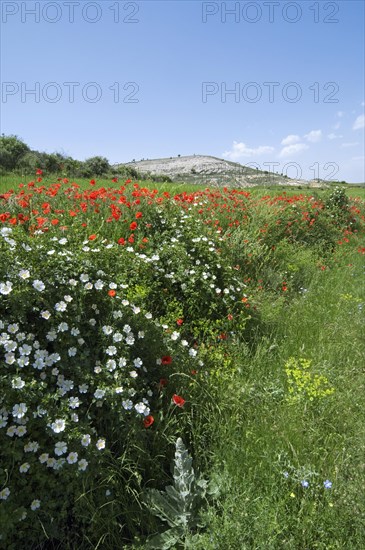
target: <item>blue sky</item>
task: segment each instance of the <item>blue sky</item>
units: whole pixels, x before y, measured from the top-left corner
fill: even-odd
[[[59,151],[82,160],[99,154],[107,157],[111,163],[179,155],[208,154],[309,179],[317,177],[364,183],[364,2],[355,0],[337,1],[249,1],[203,2],[195,0],[137,1],[10,1],[2,0],[1,133],[18,135],[32,148],[49,152]]]

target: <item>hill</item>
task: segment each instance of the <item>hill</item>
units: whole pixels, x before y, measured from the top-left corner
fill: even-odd
[[[227,185],[238,187],[251,187],[259,185],[308,185],[309,182],[305,180],[295,180],[281,174],[260,170],[230,161],[207,155],[192,155],[155,159],[145,159],[138,161],[134,161],[124,164],[124,166],[135,168],[139,173],[145,174],[167,176],[174,182],[178,183],[182,182],[192,184],[200,184],[212,186],[217,185]]]

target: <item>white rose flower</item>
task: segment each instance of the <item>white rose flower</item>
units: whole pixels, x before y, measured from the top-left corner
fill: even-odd
[[[32,511],[34,511],[38,509],[39,507],[40,509],[41,501],[37,499],[36,499],[34,500],[33,500],[30,507]]]
[[[103,450],[105,447],[106,442],[105,439],[101,438],[99,439],[98,440],[96,444],[97,449],[99,450]]]
[[[58,456],[60,456],[66,453],[67,451],[67,445],[65,442],[61,441],[62,442],[57,442],[55,446],[55,454]]]
[[[56,433],[60,433],[60,432],[64,431],[66,425],[65,420],[61,419],[56,419],[51,425],[52,430]]]
[[[76,452],[71,452],[67,457],[67,459],[66,459],[69,464],[73,464],[77,462],[78,460],[78,453]]]

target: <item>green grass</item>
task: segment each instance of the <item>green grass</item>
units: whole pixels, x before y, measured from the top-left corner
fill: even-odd
[[[347,194],[351,197],[359,197],[363,199],[364,201],[365,197],[365,184],[361,184],[352,186],[347,186],[346,189]]]
[[[215,506],[206,511],[207,534],[193,539],[195,549],[315,549],[359,549],[365,539],[365,509],[363,496],[365,439],[365,403],[363,359],[365,355],[364,318],[365,287],[359,283],[364,273],[362,257],[358,254],[347,253],[331,271],[319,271],[313,278],[305,295],[289,304],[266,302],[266,319],[270,319],[271,333],[261,340],[253,354],[243,347],[237,354],[235,374],[228,380],[223,378],[218,391],[221,397],[219,421],[214,424],[217,440],[211,473],[221,483],[221,494]],[[326,375],[335,390],[334,395],[311,402],[307,399],[295,405],[287,403],[287,387],[284,366],[290,356],[310,358],[319,373]],[[332,480],[332,488],[325,490],[323,481]],[[309,480],[309,488],[303,488],[299,480]]]

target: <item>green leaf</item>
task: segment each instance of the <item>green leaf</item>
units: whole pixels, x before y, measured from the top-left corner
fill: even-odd
[[[178,531],[174,529],[169,529],[163,533],[155,536],[147,541],[146,547],[147,549],[166,550],[170,549],[174,545],[182,538],[184,534],[184,530]]]
[[[167,486],[164,493],[155,489],[148,490],[146,497],[146,504],[152,513],[170,525],[171,529],[166,532],[166,544],[170,544],[173,535],[181,539],[181,532],[186,533],[190,529],[195,528],[198,524],[198,516],[197,511],[206,493],[208,482],[202,479],[196,479],[192,463],[192,459],[184,445],[182,439],[178,437],[176,444],[174,475],[174,485]],[[170,546],[158,546],[158,548],[170,548]],[[164,539],[159,538],[159,543],[162,544]],[[151,541],[156,541],[158,537],[154,537]]]

